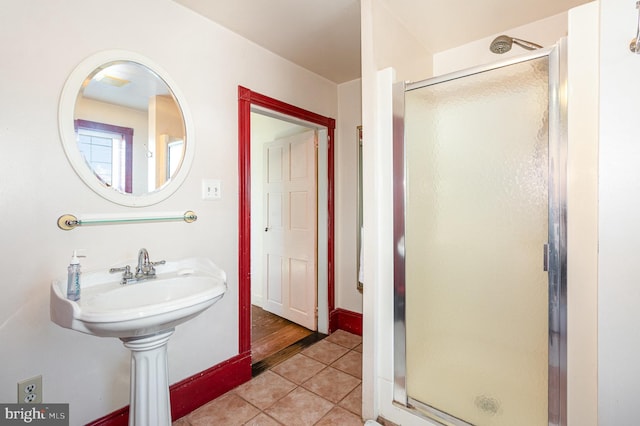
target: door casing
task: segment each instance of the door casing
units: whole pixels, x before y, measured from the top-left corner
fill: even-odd
[[[319,241],[322,234],[326,235],[326,243],[327,269],[318,273],[326,273],[327,288],[326,307],[328,328],[324,332],[330,333],[337,328],[337,319],[335,313],[335,248],[335,227],[334,212],[335,208],[334,175],[334,147],[335,119],[318,114],[258,93],[238,85],[238,116],[239,200],[239,266],[239,288],[238,292],[239,308],[239,354],[250,354],[251,346],[251,188],[251,108],[258,108],[318,125],[326,128],[327,136],[326,161],[327,167],[326,209],[327,215],[325,232],[319,232]],[[325,208],[319,203],[319,208]]]

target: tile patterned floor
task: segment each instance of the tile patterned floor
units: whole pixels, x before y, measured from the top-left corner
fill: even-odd
[[[184,417],[174,422],[172,426],[198,426],[205,425],[228,426],[241,425],[264,426],[303,426],[310,425],[325,426],[334,425],[339,426],[364,425],[361,416],[361,388],[362,348],[361,337],[344,331],[339,330],[329,336],[235,389],[206,404]]]

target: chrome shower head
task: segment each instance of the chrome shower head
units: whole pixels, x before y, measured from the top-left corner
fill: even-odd
[[[512,48],[513,39],[505,35],[500,35],[491,42],[490,47],[491,52],[498,54],[502,54],[508,51]]]
[[[491,52],[498,54],[502,54],[508,52],[512,47],[513,43],[514,43],[528,50],[533,50],[538,49],[543,47],[539,45],[525,40],[510,37],[506,35],[500,35],[493,40],[490,45]]]

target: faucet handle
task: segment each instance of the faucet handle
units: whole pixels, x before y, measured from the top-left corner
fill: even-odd
[[[156,273],[155,266],[164,264],[166,263],[165,259],[160,261],[153,262],[149,262],[147,266],[145,272],[144,270],[145,275],[152,276],[152,277],[156,275]]]
[[[128,280],[130,280],[133,278],[133,274],[131,273],[131,269],[129,265],[125,265],[127,266],[116,268],[110,268],[109,273],[123,272],[121,283],[122,285],[127,284]]]
[[[123,275],[124,278],[130,278],[133,276],[131,272],[131,269],[129,265],[125,265],[127,266],[116,268],[111,268],[108,273],[124,272]]]

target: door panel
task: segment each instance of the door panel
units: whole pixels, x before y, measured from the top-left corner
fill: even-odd
[[[290,291],[290,308],[299,313],[304,315],[308,309],[308,303],[310,295],[305,286],[292,285]],[[301,283],[308,279],[309,265],[309,260],[291,258],[290,261],[289,267],[291,282],[296,283]]]
[[[265,194],[266,205],[266,209],[268,217],[268,225],[272,231],[281,231],[283,226],[283,206],[282,193],[276,191]]]
[[[291,227],[292,231],[307,231],[311,224],[309,223],[310,215],[307,209],[309,202],[308,197],[312,196],[306,192],[297,191],[290,193],[290,197]]]
[[[282,139],[265,144],[266,172],[264,182],[266,220],[264,244],[266,261],[265,300],[264,309],[274,313],[313,330],[317,328],[316,310],[317,298],[317,241],[316,138],[314,130]],[[279,267],[278,273],[271,270]]]
[[[282,256],[271,254],[266,255],[266,266],[267,270],[266,275],[268,300],[270,304],[271,312],[278,313],[282,310],[282,291],[283,269],[283,260]]]

